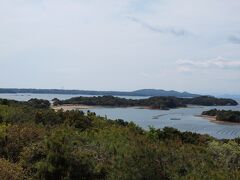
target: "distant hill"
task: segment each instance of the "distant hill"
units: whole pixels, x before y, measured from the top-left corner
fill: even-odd
[[[126,92],[120,91],[99,91],[79,90],[72,90],[52,89],[27,89],[7,88],[0,88],[0,93],[24,93],[43,94],[72,94],[76,95],[80,94],[85,95],[103,95],[122,96],[165,96],[184,97],[188,98],[191,97],[196,97],[201,95],[196,94],[192,94],[187,92],[169,91],[153,89],[144,89],[133,91]]]
[[[166,96],[183,97],[196,97],[201,96],[197,94],[193,94],[186,92],[180,92],[171,90],[171,91],[160,90],[154,89],[140,89],[142,90],[138,90],[131,92],[138,96]]]

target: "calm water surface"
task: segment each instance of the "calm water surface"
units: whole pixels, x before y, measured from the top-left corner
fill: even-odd
[[[203,111],[212,109],[213,108],[229,110],[240,110],[240,105],[232,107],[226,106],[203,107],[199,106],[166,110],[155,110],[132,108],[104,108],[98,107],[90,110],[101,116],[106,116],[111,119],[123,119],[127,121],[132,121],[145,129],[148,129],[150,125],[156,128],[173,127],[182,131],[189,131],[198,133],[203,134],[208,134],[214,137],[222,139],[222,138],[231,139],[240,136],[240,124],[226,123],[215,123],[201,117],[197,117],[196,115],[200,115]]]
[[[58,94],[33,94],[29,93],[23,94],[21,93],[17,94],[5,93],[1,94],[0,92],[0,98],[5,99],[10,99],[20,101],[27,101],[31,99],[31,98],[44,99],[51,101],[52,99],[57,98],[61,100],[69,99],[69,98],[82,96],[85,97],[93,97],[93,95],[82,95],[80,94],[76,95]],[[115,97],[120,97],[130,99],[140,99],[147,98],[149,97],[135,96],[117,96]]]
[[[101,116],[106,116],[111,119],[123,119],[127,121],[132,121],[137,124],[143,128],[148,129],[149,126],[152,126],[156,128],[173,127],[182,131],[189,131],[198,133],[203,134],[208,134],[214,137],[219,138],[224,138],[229,139],[234,138],[240,136],[240,124],[222,123],[215,123],[201,117],[197,117],[196,115],[200,115],[203,111],[209,110],[214,108],[219,109],[232,110],[236,110],[240,111],[240,105],[236,106],[210,106],[205,107],[201,106],[193,106],[186,108],[182,108],[167,110],[156,110],[133,108],[116,108],[96,107],[89,110]],[[79,96],[81,95],[67,95],[45,94],[0,94],[0,98],[14,99],[23,101],[28,100],[32,98],[38,98],[50,100],[56,97],[61,100],[66,99],[73,97]],[[125,97],[127,98],[138,99],[143,97]],[[81,96],[86,96],[85,94]],[[240,103],[239,99],[238,102]]]

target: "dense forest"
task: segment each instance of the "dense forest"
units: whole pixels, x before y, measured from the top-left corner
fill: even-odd
[[[172,128],[157,129],[151,128],[147,131],[142,129],[133,123],[126,122],[120,119],[116,120],[110,120],[105,117],[100,117],[91,112],[84,113],[80,111],[55,111],[49,107],[49,101],[33,99],[27,102],[21,102],[5,100],[0,100],[0,179],[7,180],[36,179],[42,179],[57,180],[70,179],[74,180],[81,179],[140,179],[238,179],[240,176],[240,139],[230,140],[218,140],[208,136],[187,132],[181,132]]]
[[[235,105],[239,104],[235,101],[230,99],[225,99],[206,96],[197,97],[193,98],[188,98],[166,97],[151,97],[147,99],[130,99],[122,98],[111,96],[100,96],[96,97],[76,97],[69,99],[61,101],[57,99],[54,99],[54,105],[73,104],[91,105],[104,106],[129,107],[127,106],[146,106],[155,109],[165,109],[181,107],[185,107],[190,104],[195,105],[213,106],[214,105]]]
[[[240,123],[240,111],[225,110],[221,110],[214,109],[207,111],[205,111],[203,112],[202,115],[213,116],[217,117],[216,118],[216,120],[221,121],[235,122]]]

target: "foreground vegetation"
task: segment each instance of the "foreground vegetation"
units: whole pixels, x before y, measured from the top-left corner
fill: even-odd
[[[148,131],[144,130],[132,123],[125,122],[122,120],[111,120],[97,116],[93,113],[89,112],[85,114],[79,111],[55,111],[49,108],[49,102],[35,99],[28,102],[20,102],[4,100],[0,100],[0,179],[50,179],[58,180],[67,179],[179,179],[238,179],[240,176],[240,139],[230,140],[217,140],[211,137],[188,132],[182,133],[172,128],[156,129],[152,128]]]
[[[240,123],[240,111],[224,110],[211,109],[213,110],[205,111],[201,114],[203,115],[212,116],[216,117],[216,120],[220,121],[235,122]]]
[[[167,109],[181,107],[185,107],[190,104],[193,105],[201,105],[206,106],[221,105],[219,106],[228,105],[235,105],[239,104],[235,101],[231,99],[225,99],[206,96],[197,97],[193,98],[187,98],[165,97],[153,97],[146,99],[128,99],[111,96],[99,96],[97,97],[76,97],[69,99],[61,101],[57,99],[54,99],[54,105],[73,104],[91,105],[106,106],[115,106],[119,107],[136,106],[146,106],[155,109]]]

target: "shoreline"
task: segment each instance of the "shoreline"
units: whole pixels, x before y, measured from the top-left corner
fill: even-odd
[[[214,123],[221,124],[226,124],[239,125],[240,123],[236,122],[221,121],[217,120],[216,121],[216,116],[201,115],[195,115],[196,117],[200,117]]]
[[[81,105],[67,104],[63,104],[65,105],[51,106],[51,108],[56,111],[63,109],[61,110],[65,111],[78,110],[92,109],[95,107],[93,106]]]
[[[55,110],[58,110],[63,109],[65,111],[70,110],[74,110],[89,109],[93,109],[97,107],[100,108],[130,108],[128,107],[139,109],[151,109],[151,107],[145,106],[127,106],[121,107],[115,106],[117,107],[113,106],[97,106],[93,105],[93,106],[88,105],[74,104],[64,104],[62,105],[58,105],[56,106],[52,105],[51,108]]]
[[[170,110],[168,109],[158,109],[152,108],[149,106],[99,106],[95,105],[91,106],[90,105],[74,104],[64,104],[62,105],[58,105],[56,106],[52,105],[51,108],[57,111],[57,110],[61,110],[62,109],[63,111],[72,110],[78,110],[89,109],[93,109],[97,107],[100,108],[132,108],[141,109],[158,110]]]
[[[153,108],[149,106],[108,106],[92,105],[93,106],[89,105],[75,104],[65,104],[61,105],[57,105],[57,106],[52,105],[51,108],[55,110],[58,110],[63,109],[65,111],[70,110],[74,110],[89,109],[93,109],[97,107],[104,108],[134,108],[138,109],[155,110],[165,110],[167,111],[171,109],[184,108],[188,108],[186,107],[179,107],[175,108],[163,109]]]

